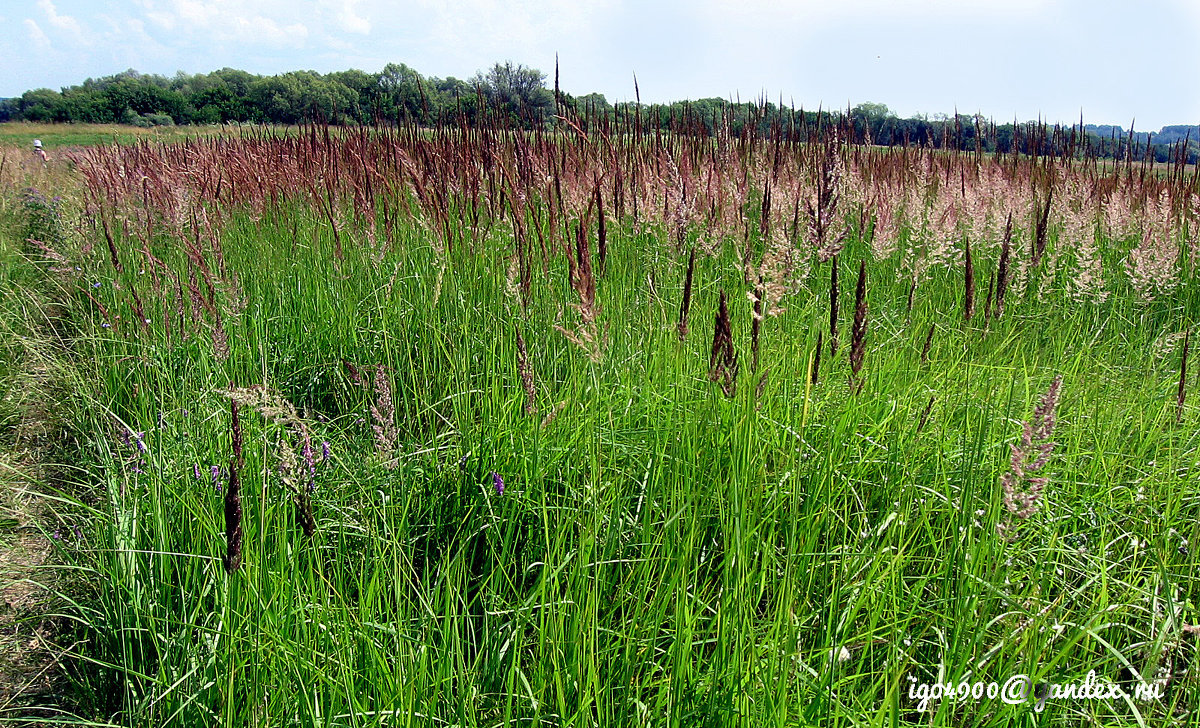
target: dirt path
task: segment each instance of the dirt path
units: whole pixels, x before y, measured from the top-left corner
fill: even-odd
[[[50,562],[53,550],[51,543],[36,525],[40,510],[26,483],[11,477],[0,477],[4,505],[0,510],[0,523],[5,524],[0,539],[0,721],[17,709],[36,707],[52,694],[59,671],[57,649],[54,642],[55,624],[46,613],[51,606],[45,584],[48,571],[38,568]]]
[[[74,534],[64,534],[45,494],[50,491],[46,485],[53,470],[50,465],[64,433],[61,404],[64,400],[68,353],[55,329],[61,311],[38,291],[13,282],[20,279],[13,275],[0,299],[0,337],[4,337],[0,360],[0,483],[0,724],[21,724],[22,719],[61,716],[55,709],[63,695],[64,657],[67,651],[65,623],[53,616],[61,607],[54,595],[59,577],[53,567],[58,539],[70,539]]]

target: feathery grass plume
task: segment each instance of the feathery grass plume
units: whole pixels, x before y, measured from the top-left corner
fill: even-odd
[[[819,380],[819,373],[823,343],[823,331],[818,331],[818,338],[811,371],[810,376],[810,383],[815,386]]]
[[[374,374],[373,382],[376,399],[369,407],[374,420],[373,429],[376,438],[377,450],[386,460],[387,467],[392,468],[397,465],[395,452],[399,434],[395,424],[395,417],[390,380],[386,367],[377,364]]]
[[[1185,333],[1180,364],[1180,372],[1178,386],[1176,405],[1176,423],[1179,424],[1182,419],[1186,393],[1186,379],[1187,363],[1190,339],[1190,328]]]
[[[233,448],[233,454],[229,462],[229,473],[227,487],[224,497],[224,515],[226,534],[226,552],[223,562],[226,572],[231,574],[241,568],[242,562],[243,533],[242,524],[243,512],[240,493],[240,472],[243,462],[243,437],[239,414],[239,406],[237,400],[231,399],[231,432]]]
[[[835,357],[839,346],[838,333],[839,292],[838,287],[838,255],[832,256],[829,296],[830,318],[829,326],[830,334],[830,358]]]
[[[867,329],[867,318],[868,308],[866,300],[866,281],[865,260],[860,260],[860,267],[856,286],[855,301],[855,311],[852,327],[850,360],[852,372],[851,377],[856,393],[861,390],[863,383],[859,376],[865,359],[865,340]]]
[[[316,524],[311,505],[310,492],[314,489],[316,469],[312,451],[311,439],[307,427],[302,432],[303,442],[302,451],[304,462],[306,467],[307,483],[303,486],[294,489],[294,499],[296,507],[297,520],[305,536],[309,538],[313,537],[316,531]]]
[[[544,417],[538,429],[544,429],[554,422],[554,421],[565,408],[568,404],[568,400],[562,400],[555,405],[553,409]]]
[[[1031,418],[1023,424],[1023,433],[1020,442],[1011,446],[1010,468],[1001,479],[1004,506],[1008,513],[1004,522],[997,525],[1001,535],[1007,537],[1013,526],[1011,518],[1026,520],[1038,510],[1047,481],[1046,477],[1039,474],[1048,462],[1055,445],[1050,439],[1056,423],[1055,411],[1059,400],[1062,376],[1058,375],[1041,398]]]
[[[930,399],[919,418],[918,424],[916,429],[916,433],[919,434],[923,429],[927,423],[935,400],[935,396],[931,395]]]
[[[1157,199],[1151,198],[1144,203],[1142,230],[1138,236],[1138,243],[1129,253],[1124,265],[1131,284],[1136,292],[1147,301],[1172,292],[1183,282],[1180,274],[1181,248],[1178,234],[1172,232],[1170,195],[1164,190]]]
[[[693,245],[690,251],[679,317],[677,328],[680,341],[684,341],[689,331],[688,326],[688,318],[691,301],[696,250]]]
[[[553,327],[585,352],[590,360],[595,363],[602,361],[608,343],[606,328],[600,326],[596,320],[602,308],[596,303],[596,281],[593,271],[587,229],[589,223],[584,219],[579,219],[576,228],[576,245],[574,251],[566,249],[571,285],[579,297],[579,303],[571,306],[579,313],[581,321],[574,331],[557,324]]]
[[[284,486],[292,492],[297,511],[297,521],[306,536],[315,535],[316,523],[312,510],[310,494],[315,487],[316,468],[312,449],[311,434],[307,423],[299,414],[294,405],[278,391],[266,386],[253,386],[246,388],[231,388],[225,394],[234,402],[243,407],[249,407],[266,419],[284,428],[287,437],[281,436],[273,452],[277,462],[277,470]],[[327,459],[328,444],[323,448]]]
[[[343,364],[347,367],[352,382],[368,391],[373,391],[375,399],[368,404],[373,421],[372,428],[375,435],[376,452],[385,458],[385,466],[393,468],[398,464],[395,455],[396,444],[399,436],[394,419],[394,408],[389,377],[385,366],[379,364],[374,368],[373,377],[368,377],[366,372],[361,370],[350,362],[344,360]]]
[[[920,363],[923,365],[927,363],[930,350],[935,329],[935,324],[931,323],[920,355]]]
[[[519,326],[515,326],[516,333],[518,360],[518,368],[526,398],[525,409],[526,414],[533,415],[538,413],[536,390],[531,366],[528,355],[526,344],[521,333]]]
[[[964,286],[965,290],[964,307],[964,321],[970,321],[974,313],[976,288],[975,284],[974,269],[971,246],[969,236],[965,241]]]
[[[996,273],[995,316],[998,319],[1002,317],[1004,310],[1004,306],[1009,277],[1009,263],[1012,235],[1012,214],[1010,210],[1007,217],[1000,258]]]
[[[844,246],[849,230],[844,217],[841,190],[845,165],[839,152],[840,141],[836,132],[822,142],[821,153],[817,168],[815,196],[805,201],[808,220],[808,241],[818,251],[818,259],[823,262],[837,256]]]
[[[715,317],[713,342],[710,357],[709,379],[713,382],[719,382],[725,395],[730,398],[734,397],[739,366],[737,359],[737,353],[732,342],[732,333],[726,293],[721,291],[718,311]]]

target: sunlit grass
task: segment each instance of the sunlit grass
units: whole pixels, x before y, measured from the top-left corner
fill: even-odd
[[[348,243],[340,259],[322,215],[305,204],[284,201],[260,214],[236,212],[220,237],[238,286],[213,291],[228,341],[221,344],[194,299],[178,307],[151,279],[172,270],[188,298],[188,257],[174,240],[152,241],[161,269],[145,266],[133,238],[120,239],[124,270],[116,273],[99,251],[66,284],[80,388],[69,397],[80,477],[59,517],[81,533],[62,542],[60,556],[83,576],[76,605],[81,716],[124,725],[829,725],[1164,724],[1190,710],[1196,677],[1178,670],[1196,650],[1180,636],[1197,618],[1196,523],[1200,513],[1195,399],[1174,424],[1179,334],[1195,321],[1200,301],[1193,276],[1172,296],[1149,304],[1118,294],[1101,303],[1074,303],[1053,286],[1046,300],[1012,295],[1003,319],[961,321],[961,279],[951,270],[922,285],[911,313],[894,259],[876,262],[857,238],[841,254],[843,281],[867,258],[869,323],[862,392],[850,387],[846,320],[841,353],[808,378],[818,333],[828,327],[827,262],[815,268],[762,329],[762,367],[750,371],[750,307],[734,250],[698,257],[690,336],[681,343],[675,326],[686,263],[655,235],[612,223],[608,267],[596,284],[603,357],[591,357],[562,334],[577,322],[567,266],[561,254],[533,279],[528,309],[505,289],[511,239],[497,232],[476,251],[440,253],[425,227],[402,223],[388,252]],[[1162,668],[1177,677],[1159,702],[1051,701],[1044,714],[998,701],[935,701],[924,715],[909,696],[910,682],[994,681],[1023,673],[1048,682],[1081,682],[1090,669],[1108,679],[1154,679]],[[1064,379],[1044,504],[1003,539],[1000,478],[1038,398],[1059,374]],[[226,574],[223,500],[232,454],[229,387],[264,387],[297,407],[314,446],[310,471],[294,432],[251,407],[242,407],[244,567]],[[728,292],[741,370],[736,395],[728,399],[708,377],[713,316],[721,289]],[[518,364],[516,326],[529,347],[538,412],[528,415]],[[304,537],[297,520],[296,492],[310,484],[317,533]],[[357,372],[385,376],[395,414],[383,406],[378,387]],[[394,445],[374,432],[378,412],[397,430]],[[131,320],[130,291],[140,291],[146,325]],[[46,267],[29,250],[13,267]],[[935,333],[926,364],[920,354],[930,324]],[[853,286],[844,286],[842,311],[852,312]]]

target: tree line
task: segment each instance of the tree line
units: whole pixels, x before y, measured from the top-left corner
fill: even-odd
[[[195,75],[181,73],[169,77],[130,70],[55,91],[46,88],[27,91],[19,97],[0,101],[0,121],[111,123],[145,126],[157,125],[250,123],[287,124],[318,122],[338,125],[407,122],[429,125],[462,115],[473,122],[485,106],[509,115],[514,123],[527,127],[547,121],[554,109],[554,97],[545,87],[545,73],[508,62],[468,79],[425,77],[404,64],[388,64],[378,74],[352,70],[323,74],[312,71],[295,71],[272,76],[262,76],[231,68]]]
[[[990,153],[1088,154],[1103,158],[1174,161],[1182,157],[1194,164],[1200,151],[1200,127],[1166,127],[1160,134],[1133,133],[1111,126],[1048,127],[1030,122],[1000,124],[967,115],[899,118],[883,104],[867,103],[843,110],[804,110],[764,100],[742,102],[714,97],[666,104],[611,103],[599,92],[578,96],[548,86],[545,72],[506,61],[465,79],[424,76],[407,65],[391,63],[375,74],[353,69],[325,74],[301,70],[265,77],[229,67],[206,74],[163,76],[130,70],[55,91],[43,87],[0,102],[0,121],[114,123],[140,126],[247,123],[292,124],[309,122],[349,125],[414,123],[420,125],[487,123],[529,129],[570,121],[577,125],[636,124],[641,130],[710,135],[722,133],[798,138],[837,126],[855,142],[884,145],[917,144]]]

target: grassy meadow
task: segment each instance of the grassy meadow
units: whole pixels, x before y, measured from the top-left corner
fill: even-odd
[[[419,726],[1193,725],[1199,689],[1200,409],[1189,333],[1200,315],[1200,194],[1185,170],[1151,175],[1133,165],[1104,174],[1066,160],[855,147],[811,130],[808,140],[648,136],[631,127],[580,127],[561,133],[514,134],[497,129],[375,130],[153,140],[79,148],[41,168],[10,149],[3,181],[3,350],[4,421],[54,418],[56,437],[40,450],[4,435],[6,481],[40,479],[39,527],[54,557],[29,578],[46,587],[62,666],[53,695],[3,706],[8,718],[76,725]],[[1103,698],[1055,693],[1089,675],[1123,690]],[[1023,699],[988,698],[985,685],[1029,676]],[[38,407],[28,403],[31,371],[50,371]],[[984,697],[939,695],[944,684],[980,684]]]
[[[135,144],[141,142],[162,142],[181,141],[189,138],[238,134],[239,128],[236,124],[227,126],[166,126],[140,127],[114,124],[6,122],[0,124],[0,146],[13,147],[6,150],[10,156],[31,150],[34,139],[41,140],[45,149],[52,154],[57,150],[108,144]]]

